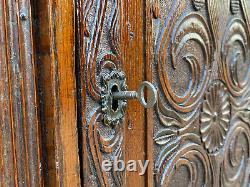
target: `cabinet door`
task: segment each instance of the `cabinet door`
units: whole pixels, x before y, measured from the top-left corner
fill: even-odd
[[[243,0],[187,0],[172,0],[168,1],[154,0],[152,8],[152,22],[147,23],[151,32],[148,31],[147,40],[150,52],[152,71],[151,76],[152,80],[157,87],[159,96],[158,103],[153,112],[148,114],[148,127],[153,127],[153,135],[149,150],[153,147],[152,154],[148,156],[153,162],[154,171],[151,175],[155,186],[249,186],[250,130],[250,83],[250,61],[249,8],[250,2]],[[146,68],[151,70],[150,65]]]
[[[105,88],[110,80],[117,80],[123,73],[126,80],[117,83],[131,90],[136,90],[141,83],[145,78],[145,40],[144,36],[145,32],[143,19],[144,15],[144,3],[140,0],[127,1],[115,0],[77,0],[77,27],[78,31],[77,38],[78,45],[77,50],[78,57],[77,61],[78,67],[77,77],[78,85],[79,112],[80,140],[80,157],[82,165],[83,183],[86,186],[146,186],[146,175],[140,176],[139,171],[131,172],[120,172],[113,170],[105,172],[102,168],[102,161],[107,160],[114,161],[114,159],[122,160],[126,162],[130,160],[140,160],[144,161],[146,158],[146,136],[145,109],[136,101],[128,101],[126,109],[120,111],[121,118],[115,114],[111,115],[110,119],[106,119],[104,109],[116,114],[117,107],[120,107],[121,103],[116,106],[111,106],[109,102],[102,97],[102,92],[106,92]],[[116,71],[116,73],[111,72],[110,69]]]
[[[81,184],[87,186],[245,186],[249,186],[250,128],[250,82],[250,26],[249,1],[239,0],[171,0],[167,1],[159,0],[133,0],[128,1],[114,0],[77,0],[75,6],[76,15],[75,30],[70,29],[71,37],[74,33],[76,37],[75,47],[68,48],[62,45],[62,48],[71,54],[75,53],[77,101],[78,141],[72,141],[72,155],[74,166],[80,167],[81,175],[76,174],[77,180],[81,179]],[[144,79],[152,82],[157,89],[158,99],[153,109],[146,110],[136,101],[127,101],[127,107],[123,107],[123,102],[106,99],[106,94],[110,94],[118,87],[122,90],[136,90]],[[134,172],[124,171],[116,171],[113,166],[110,171],[104,171],[102,165],[105,160],[109,161],[122,160],[126,163],[130,160],[150,160],[146,175],[139,176],[140,170]],[[67,139],[63,136],[61,140],[65,146],[59,147],[63,150],[60,156],[64,159],[66,154],[65,164],[72,172],[74,167],[69,166],[71,150],[67,143]],[[60,29],[67,29],[66,25],[62,28],[57,24],[56,32],[60,37],[56,37],[58,45],[65,44]],[[77,158],[76,148],[79,148],[79,165]],[[65,124],[65,131],[58,131],[64,134],[69,130]],[[74,81],[71,82],[69,89],[74,89]],[[72,71],[72,63],[68,63],[68,68]],[[67,115],[66,107],[64,111],[63,115]],[[67,81],[61,77],[66,86]],[[60,69],[63,73],[63,65]],[[61,57],[60,63],[64,62]]]

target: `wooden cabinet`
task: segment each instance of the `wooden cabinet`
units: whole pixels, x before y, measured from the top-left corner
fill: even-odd
[[[77,38],[80,60],[79,83],[82,101],[81,116],[83,133],[82,148],[84,185],[89,186],[118,186],[122,185],[135,186],[249,186],[249,118],[249,69],[249,10],[247,1],[204,1],[200,0],[186,1],[179,0],[165,1],[117,1],[81,1],[78,8],[78,17],[80,33]],[[108,63],[112,64],[125,72],[129,90],[135,90],[144,79],[153,83],[158,90],[158,101],[153,109],[145,110],[135,101],[128,101],[127,106],[125,120],[114,127],[105,126],[102,122],[102,111],[100,107],[101,83],[100,78],[103,66]],[[102,171],[101,164],[104,159],[112,159],[118,155],[126,161],[130,160],[149,159],[150,163],[146,176],[139,176],[139,172],[109,173]]]
[[[23,0],[18,2],[3,0],[0,5],[0,101],[1,105],[0,160],[0,182],[2,186],[141,186],[183,186],[246,187],[250,185],[250,0],[75,0]],[[131,100],[114,97],[115,92],[136,91],[143,81],[149,81],[157,91],[157,101],[154,106],[148,109],[144,108],[137,99]],[[133,171],[116,171],[113,165],[119,159],[126,164],[132,160],[145,162],[149,161],[146,173],[142,175],[139,166]],[[144,98],[146,103],[151,101],[153,95],[146,89],[136,95],[139,99]],[[112,161],[111,171],[105,171],[102,163],[106,161]],[[136,92],[130,92],[130,98]]]

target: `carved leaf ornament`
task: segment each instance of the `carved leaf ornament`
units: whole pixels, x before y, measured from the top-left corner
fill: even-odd
[[[166,2],[159,3],[160,11],[164,13],[157,20],[153,21],[153,29],[154,33],[156,70],[155,79],[159,89],[159,99],[155,111],[155,134],[154,138],[155,144],[155,181],[158,186],[172,186],[177,176],[184,176],[184,168],[189,177],[182,179],[178,178],[182,183],[191,186],[249,186],[249,173],[250,143],[249,139],[250,115],[249,104],[250,88],[249,84],[250,78],[250,31],[247,8],[245,0],[225,0],[221,1],[211,0],[196,0],[188,1],[174,0],[166,12]]]

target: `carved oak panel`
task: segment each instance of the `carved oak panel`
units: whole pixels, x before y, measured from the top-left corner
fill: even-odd
[[[80,62],[79,66],[80,70],[79,75],[80,97],[82,98],[81,113],[82,139],[83,143],[82,148],[82,155],[84,181],[84,185],[89,186],[122,186],[122,174],[114,171],[108,172],[103,171],[101,167],[103,160],[110,160],[112,161],[115,156],[118,158],[123,159],[123,153],[122,146],[124,136],[122,132],[123,125],[121,124],[111,127],[103,124],[103,112],[101,108],[101,94],[102,90],[101,86],[101,75],[103,71],[107,71],[111,67],[118,69],[122,69],[120,49],[120,0],[80,0],[78,3],[78,11],[77,9],[79,24],[79,50]]]
[[[154,122],[154,181],[156,186],[246,186],[250,184],[249,177],[250,161],[250,128],[250,88],[249,84],[250,78],[250,53],[249,14],[246,0],[225,0],[221,1],[211,0],[196,0],[188,1],[176,0],[170,1],[154,0],[154,11],[159,13],[154,17],[152,29],[153,34],[152,51],[154,57],[152,63],[154,64],[153,77],[154,84],[158,87],[159,99],[153,116]]]
[[[102,76],[103,72],[107,73],[111,67],[118,70],[128,70],[128,64],[134,62],[125,62],[125,54],[130,54],[132,48],[126,48],[126,44],[138,39],[137,48],[144,47],[144,56],[137,56],[147,62],[134,65],[134,71],[144,73],[143,66],[146,70],[145,78],[150,79],[158,89],[158,101],[152,112],[147,113],[148,126],[147,133],[144,137],[148,143],[145,147],[140,148],[153,165],[148,169],[147,180],[148,186],[248,186],[250,170],[250,58],[250,23],[249,2],[244,0],[173,0],[169,1],[161,0],[147,0],[144,7],[143,1],[131,4],[116,0],[77,0],[77,41],[78,49],[77,70],[78,95],[80,105],[78,109],[80,122],[80,155],[82,170],[83,184],[89,186],[126,186],[127,174],[113,171],[106,172],[101,169],[102,160],[113,160],[115,156],[124,160],[124,154],[129,151],[140,154],[138,150],[127,150],[127,143],[135,144],[140,137],[129,137],[125,142],[126,131],[133,131],[133,125],[140,125],[131,123],[130,109],[125,115],[124,121],[119,121],[117,125],[111,126],[105,125],[103,121],[102,98]],[[134,23],[137,27],[131,26],[129,12],[143,7],[143,16],[135,19],[142,22]],[[125,78],[141,82],[140,76],[131,78],[134,73],[127,74]],[[143,112],[134,109],[134,117],[144,116]],[[153,135],[150,134],[153,127]],[[153,154],[151,158],[149,151]]]

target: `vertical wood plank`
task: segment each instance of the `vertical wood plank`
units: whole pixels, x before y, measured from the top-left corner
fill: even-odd
[[[32,31],[31,12],[31,5],[29,0],[18,0],[18,13],[19,17],[18,21],[19,33],[19,37],[20,59],[22,68],[23,76],[23,91],[24,107],[25,115],[24,122],[26,126],[25,134],[26,136],[26,154],[28,158],[27,162],[29,173],[30,186],[35,186],[39,184],[41,185],[41,177],[37,176],[41,176],[40,167],[41,169],[40,162],[40,157],[35,155],[40,155],[40,145],[39,141],[40,137],[40,128],[38,124],[37,111],[37,107],[36,86],[34,60],[33,45],[33,41],[32,32],[26,32],[28,31]]]
[[[116,125],[112,127],[104,124],[102,119],[103,117],[101,99],[101,92],[103,84],[99,81],[101,78],[101,71],[110,64],[122,64],[120,56],[120,41],[121,5],[121,1],[119,0],[112,1],[106,0],[79,0],[77,6],[77,53],[78,51],[77,59],[78,64],[77,71],[79,98],[78,112],[79,116],[79,129],[81,133],[80,144],[81,144],[82,174],[83,178],[82,182],[84,186],[120,186],[124,185],[124,177],[123,172],[119,172],[112,169],[109,171],[104,171],[102,168],[102,164],[103,160],[107,160],[114,161],[115,158],[119,159],[123,159],[124,149],[123,142],[124,136],[122,123]]]
[[[37,23],[35,26],[37,30],[36,36],[37,38],[36,43],[37,49],[36,53],[38,62],[40,99],[41,109],[40,115],[43,126],[43,140],[45,152],[44,154],[45,162],[45,177],[46,175],[45,183],[46,185],[61,186],[80,186],[80,173],[78,153],[78,140],[77,125],[76,102],[75,62],[74,23],[74,1],[59,0],[53,1],[40,1],[33,1],[35,13],[34,12]]]
[[[121,23],[123,37],[122,44],[124,68],[126,76],[129,91],[130,90],[137,90],[137,89],[144,79],[145,58],[144,47],[144,22],[143,24],[144,8],[143,1],[139,0],[135,0],[131,1],[123,1],[122,24]],[[128,101],[126,112],[126,121],[124,129],[125,137],[125,162],[132,160],[139,160],[144,161],[146,158],[146,130],[145,111],[138,101]],[[146,186],[146,175],[140,176],[139,174],[139,170],[136,172],[126,172],[125,177],[125,186]]]
[[[74,7],[74,1],[58,0],[56,3],[56,9],[52,13],[52,19],[56,25],[53,29],[55,34],[55,46],[52,48],[53,50],[55,61],[54,66],[52,71],[54,72],[55,96],[57,98],[55,102],[56,118],[57,121],[55,129],[56,129],[57,153],[58,161],[62,168],[59,168],[59,180],[66,186],[80,186],[79,166],[78,149],[78,141],[76,107],[76,92],[75,73],[74,58],[75,60],[74,51],[74,14],[75,16]]]
[[[2,148],[1,154],[2,154],[1,158],[2,168],[1,167],[2,184],[6,186],[13,186],[16,184],[15,180],[15,172],[14,168],[15,166],[13,144],[12,139],[11,116],[10,112],[9,83],[7,63],[6,43],[5,32],[5,1],[1,1],[0,8],[0,18],[1,16],[0,23],[0,89],[0,106],[1,118],[0,116],[1,128],[1,150]]]
[[[30,5],[28,0],[22,0],[17,3],[15,1],[7,0],[5,1],[1,1],[0,8],[1,15],[0,20],[1,39],[0,40],[1,45],[0,54],[1,67],[0,68],[1,92],[0,90],[1,100],[0,102],[1,106],[1,146],[2,151],[1,162],[3,165],[3,170],[2,174],[3,180],[2,184],[5,186],[42,186],[42,180],[40,160],[40,133],[37,112],[36,87],[33,51],[32,26]]]
[[[39,99],[40,117],[42,133],[42,147],[43,151],[42,155],[43,157],[44,181],[45,186],[56,186],[57,182],[56,177],[56,169],[55,140],[55,136],[54,107],[54,100],[52,97],[53,93],[52,82],[52,72],[51,41],[51,27],[49,23],[50,9],[50,4],[49,0],[44,0],[43,2],[34,0],[32,3],[33,7],[34,24],[35,34],[34,32],[36,54],[37,70],[37,75],[39,95]]]
[[[153,56],[153,52],[152,31],[152,23],[153,15],[157,17],[157,1],[152,2],[151,0],[146,0],[144,3],[144,7],[145,15],[144,13],[145,19],[144,25],[145,35],[145,39],[144,43],[145,49],[145,73],[146,81],[153,82],[152,76],[152,72],[153,66],[152,68]],[[147,126],[146,133],[147,133],[146,138],[146,145],[147,143],[146,150],[147,154],[146,159],[150,161],[148,167],[146,177],[147,178],[146,182],[148,187],[149,187],[153,186],[154,182],[153,175],[154,171],[153,170],[154,165],[153,146],[154,142],[153,141],[153,135],[154,121],[152,117],[153,115],[153,110],[155,109],[148,109],[146,113]]]
[[[125,163],[129,160],[140,160],[144,161],[146,157],[146,131],[145,110],[140,105],[138,101],[129,101],[126,110],[126,116],[124,121],[112,126],[103,124],[103,117],[101,95],[104,84],[101,79],[105,67],[115,67],[121,71],[125,71],[126,81],[129,90],[136,90],[144,79],[144,55],[144,27],[143,18],[144,14],[143,5],[143,1],[139,0],[133,1],[123,1],[117,0],[113,1],[107,0],[79,0],[77,7],[78,46],[79,64],[77,75],[79,88],[79,119],[82,130],[82,137],[81,143],[82,147],[83,175],[83,184],[87,186],[145,186],[146,176],[139,176],[139,170],[136,172],[118,172],[113,170],[105,172],[102,168],[102,160],[109,160],[112,162],[116,159],[123,160],[125,155]]]
[[[26,147],[25,146],[26,142],[24,128],[24,122],[25,118],[24,109],[22,106],[23,103],[22,92],[23,87],[22,82],[22,72],[20,60],[19,48],[18,27],[18,22],[17,18],[18,12],[17,7],[14,1],[10,0],[6,0],[6,35],[9,37],[6,37],[7,47],[7,56],[9,61],[8,66],[9,75],[10,81],[10,90],[11,94],[10,98],[11,104],[12,126],[12,132],[14,140],[14,145],[16,162],[17,182],[19,186],[27,186],[29,182],[28,172],[27,167]]]

